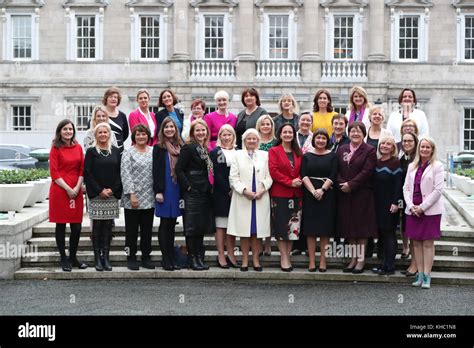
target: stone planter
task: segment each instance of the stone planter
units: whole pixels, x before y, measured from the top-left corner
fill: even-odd
[[[453,181],[454,186],[458,189],[464,193],[469,196],[474,195],[474,180],[470,179],[469,177],[457,175],[458,174],[450,174]]]
[[[30,207],[34,205],[39,199],[41,194],[42,194],[43,188],[46,184],[47,183],[37,180],[39,181],[29,181],[26,183],[31,184],[34,186],[29,195],[24,205],[26,207]]]
[[[34,187],[34,185],[30,184],[0,184],[0,211],[4,212],[13,211],[20,212]]]
[[[50,187],[52,181],[51,178],[46,178],[48,179],[41,179],[40,181],[44,183],[44,185],[40,194],[37,201],[35,202],[42,202],[48,198],[49,197],[49,193]]]

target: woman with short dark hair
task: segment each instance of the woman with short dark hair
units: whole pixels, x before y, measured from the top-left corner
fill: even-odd
[[[158,107],[164,108],[155,115],[157,124],[156,135],[161,127],[161,124],[166,117],[171,117],[176,124],[179,130],[180,135],[183,130],[184,116],[184,112],[180,109],[179,109],[174,106],[178,103],[178,99],[175,93],[170,89],[164,89],[160,94],[158,100]]]
[[[151,237],[154,215],[154,201],[152,163],[152,149],[148,144],[150,137],[150,132],[147,126],[143,124],[137,124],[132,131],[132,140],[134,145],[127,149],[123,154],[121,165],[121,175],[123,187],[123,193],[121,202],[124,208],[125,216],[125,226],[126,238],[125,242],[127,257],[127,267],[131,270],[139,270],[139,265],[136,258],[138,233],[140,230],[140,237],[141,263],[144,268],[150,269],[154,269],[155,267],[151,260]]]
[[[265,109],[261,107],[260,99],[258,91],[254,88],[246,88],[242,93],[241,97],[241,101],[245,109],[240,112],[237,117],[236,127],[235,125],[237,140],[237,148],[240,149],[242,148],[242,136],[245,131],[250,128],[256,128],[256,123],[259,117],[263,115],[268,113]]]
[[[109,117],[109,123],[113,132],[115,135],[121,155],[124,150],[124,143],[129,135],[129,126],[128,122],[127,117],[122,111],[118,110],[122,98],[120,90],[116,87],[111,87],[106,90],[102,99],[102,103],[105,107]]]

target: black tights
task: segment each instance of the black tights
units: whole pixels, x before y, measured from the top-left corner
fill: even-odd
[[[113,220],[93,220],[93,240],[94,248],[99,249],[110,248],[110,244],[111,240]]]
[[[188,255],[190,255],[194,256],[199,255],[203,261],[204,259],[205,254],[205,250],[204,241],[203,243],[204,236],[186,236],[186,242],[188,250]]]
[[[81,223],[70,223],[70,227],[71,231],[69,242],[69,251],[70,257],[75,257],[78,247],[80,237],[81,229]],[[57,247],[62,259],[63,258],[66,257],[65,248],[65,238],[66,224],[61,223],[57,223],[55,230],[55,235]]]
[[[176,261],[174,257],[174,250],[175,232],[176,218],[166,218],[160,217],[160,224],[158,232],[158,236],[159,244],[162,255],[162,261],[164,266],[171,266],[176,265]]]

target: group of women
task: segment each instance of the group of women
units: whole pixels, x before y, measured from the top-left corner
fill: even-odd
[[[277,240],[282,272],[294,271],[291,261],[293,242],[299,243],[300,250],[308,249],[308,272],[325,272],[330,251],[329,238],[344,238],[349,261],[343,272],[364,273],[366,248],[371,238],[377,238],[383,264],[372,271],[381,275],[394,274],[397,245],[396,229],[399,222],[399,208],[404,201],[401,228],[404,239],[402,258],[412,257],[412,263],[404,273],[417,276],[414,286],[430,287],[430,275],[434,257],[434,240],[440,236],[440,223],[443,205],[440,199],[443,183],[443,167],[436,159],[436,144],[427,136],[428,126],[424,112],[414,108],[417,99],[413,90],[404,88],[399,97],[401,108],[390,115],[387,129],[382,128],[385,116],[383,108],[369,103],[366,91],[360,85],[351,89],[349,110],[345,116],[334,112],[330,92],[319,89],[314,98],[313,112],[297,113],[297,102],[291,94],[284,94],[279,101],[280,114],[273,119],[262,107],[257,89],[244,89],[241,98],[244,108],[237,116],[228,111],[229,96],[224,90],[215,94],[217,110],[204,116],[205,102],[194,100],[188,120],[176,106],[177,97],[169,88],[160,94],[158,105],[164,108],[155,115],[149,108],[150,94],[145,88],[137,92],[138,108],[126,118],[117,108],[122,97],[115,87],[106,91],[102,106],[95,108],[84,143],[86,154],[75,140],[75,126],[70,120],[62,120],[56,130],[51,153],[51,173],[53,181],[50,198],[50,222],[56,222],[56,237],[63,270],[70,271],[72,267],[87,268],[76,256],[82,220],[82,182],[86,187],[96,270],[112,270],[109,255],[113,222],[118,216],[120,202],[125,211],[127,267],[132,270],[156,268],[151,259],[151,234],[154,216],[160,217],[159,238],[163,269],[172,271],[180,268],[174,252],[174,236],[177,217],[183,216],[189,267],[195,270],[206,270],[204,236],[215,233],[218,267],[248,271],[251,248],[253,270],[262,271],[260,256],[271,254],[271,236]],[[65,223],[71,223],[70,257],[65,257]],[[240,238],[242,258],[239,264],[234,252],[236,236]],[[124,150],[123,145],[130,125],[132,146]],[[141,264],[136,260],[138,232],[140,236]],[[320,262],[316,265],[317,237],[320,241]]]

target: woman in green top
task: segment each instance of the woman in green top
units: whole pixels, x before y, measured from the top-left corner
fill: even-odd
[[[258,118],[256,125],[256,129],[258,132],[261,140],[259,150],[263,150],[268,152],[271,147],[273,147],[276,139],[275,136],[275,127],[274,122],[271,116],[266,113]]]

